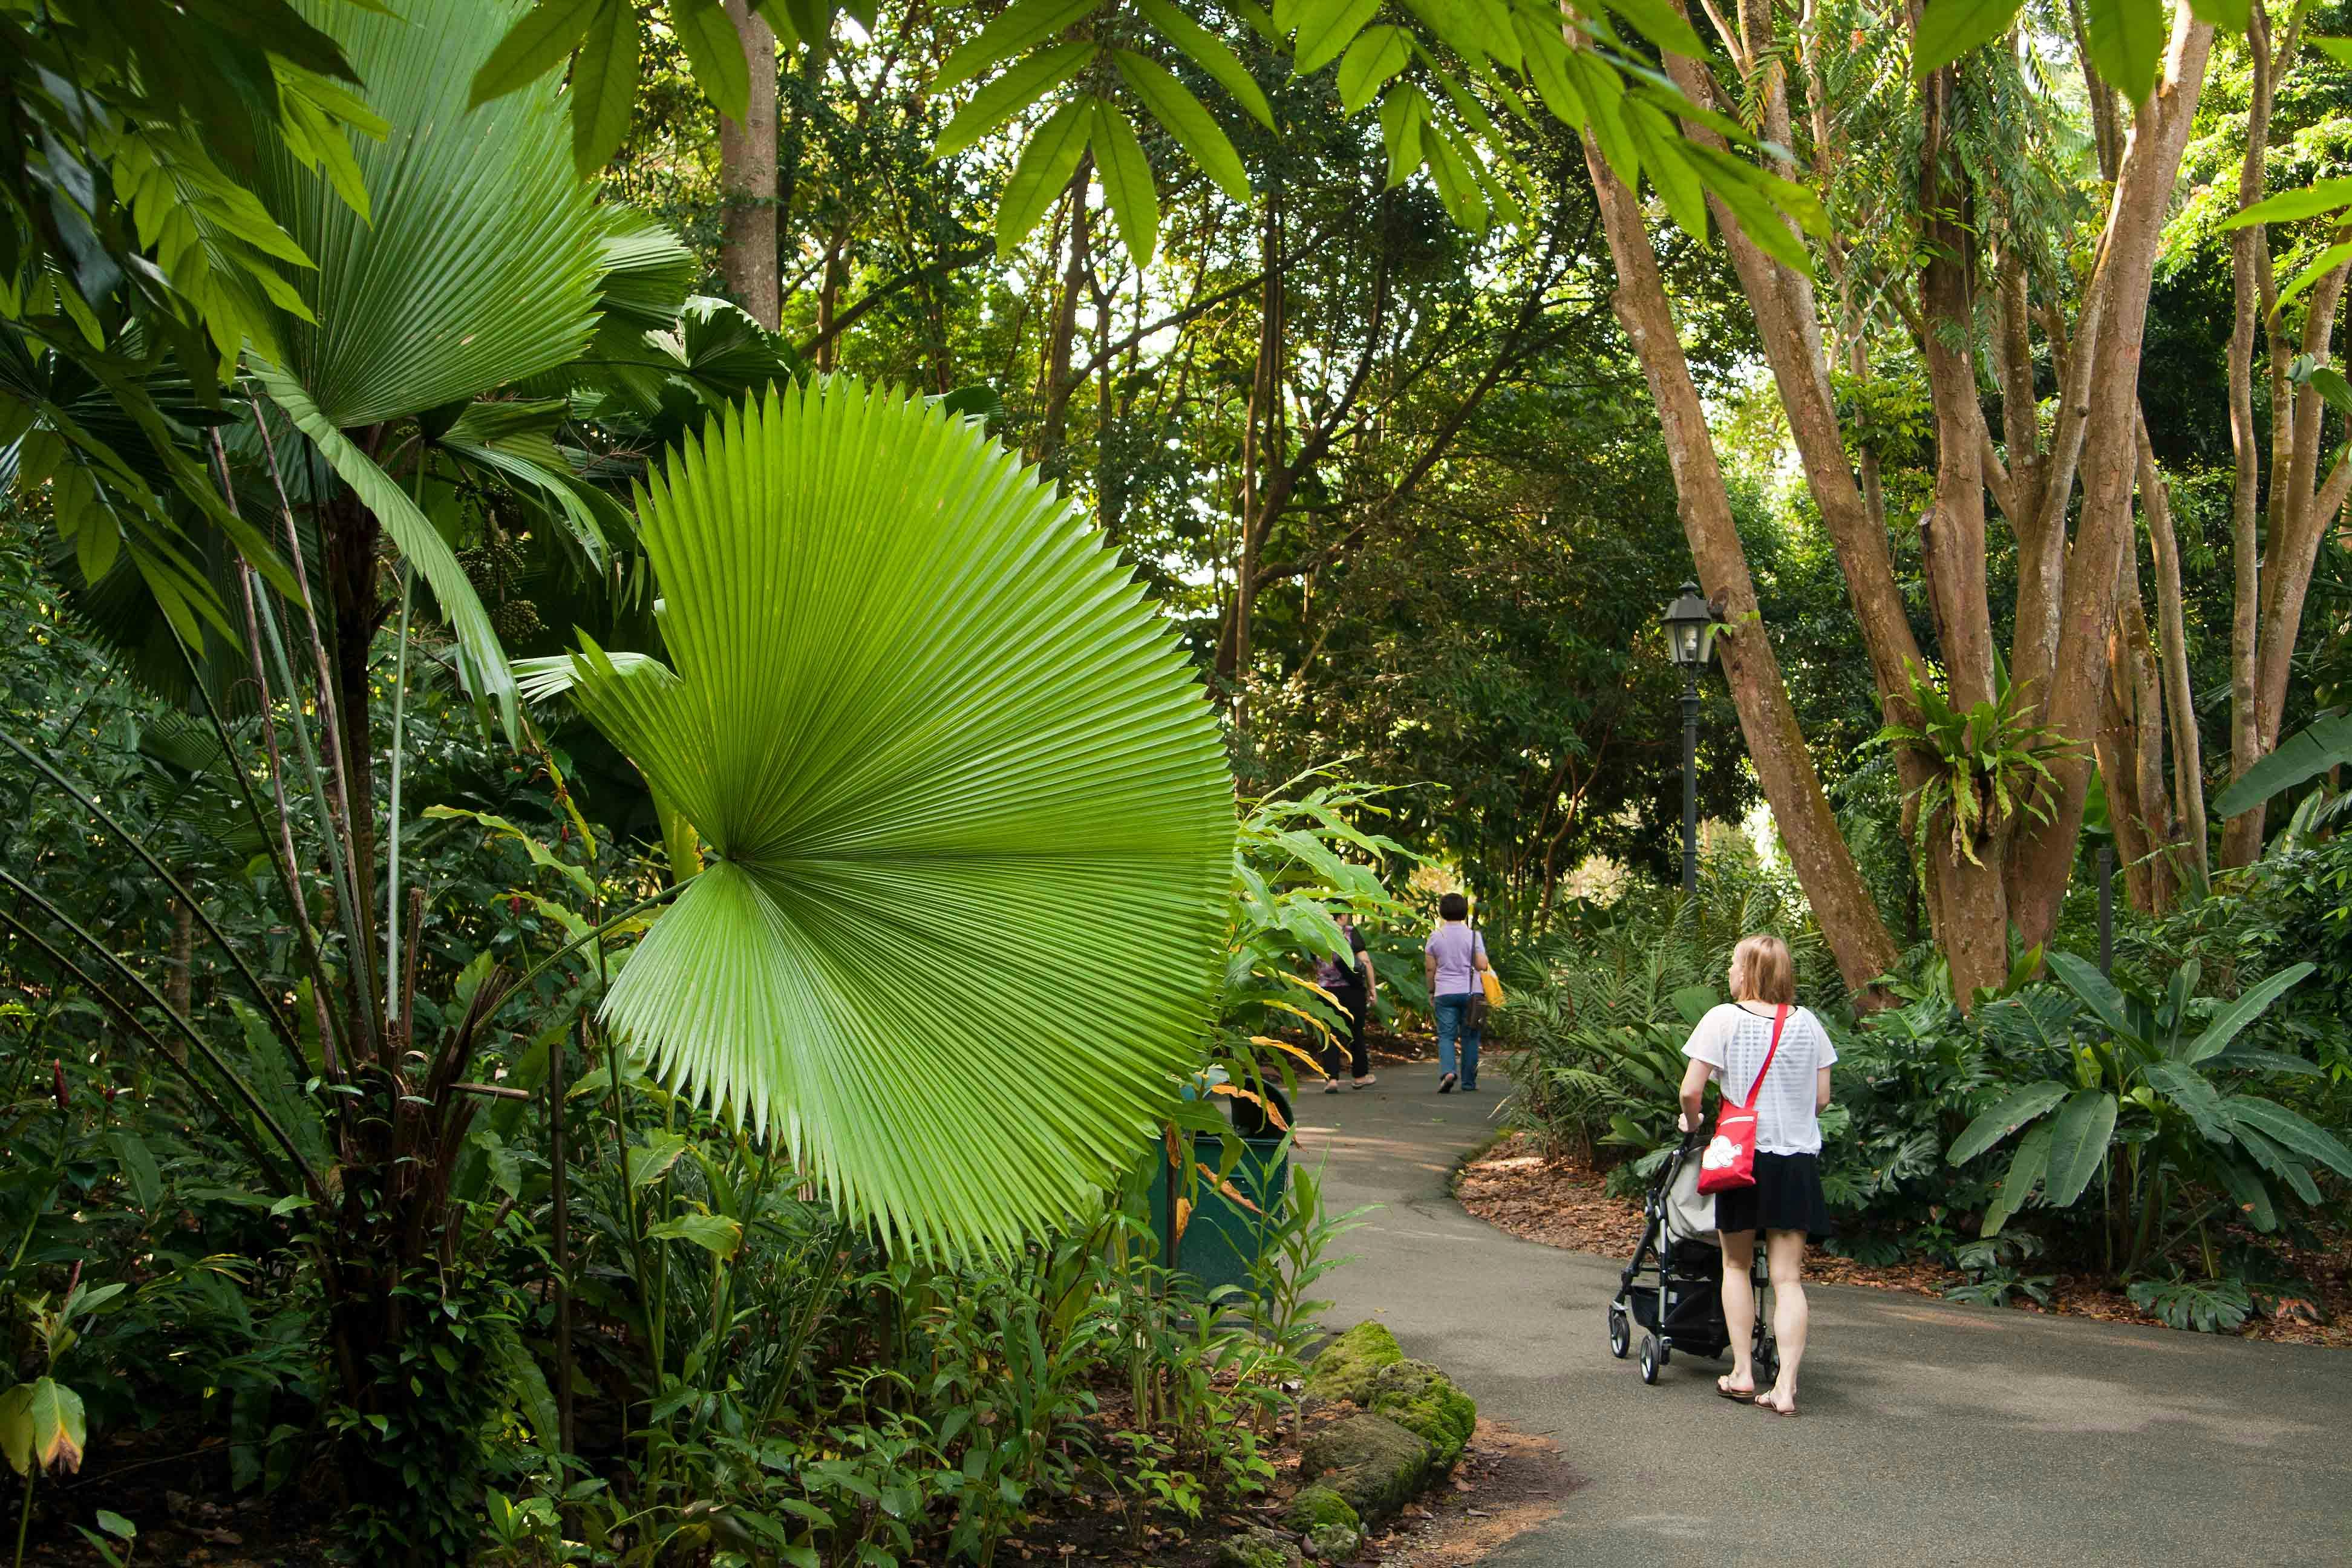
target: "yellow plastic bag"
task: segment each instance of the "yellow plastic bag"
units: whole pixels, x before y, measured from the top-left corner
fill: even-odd
[[[1491,968],[1480,972],[1479,976],[1489,1009],[1499,1008],[1505,1002],[1505,992],[1497,975]]]

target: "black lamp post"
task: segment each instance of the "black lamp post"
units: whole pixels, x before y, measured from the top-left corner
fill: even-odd
[[[1699,711],[1698,675],[1711,660],[1713,632],[1717,617],[1710,604],[1701,596],[1696,584],[1687,582],[1663,618],[1668,636],[1670,658],[1683,673],[1683,774],[1684,789],[1682,880],[1685,894],[1696,893],[1697,879],[1696,746]]]

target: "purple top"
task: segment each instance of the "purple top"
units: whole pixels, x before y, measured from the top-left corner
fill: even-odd
[[[1437,960],[1433,995],[1467,994],[1481,989],[1473,955],[1485,953],[1483,940],[1464,922],[1445,921],[1429,937],[1424,950]]]

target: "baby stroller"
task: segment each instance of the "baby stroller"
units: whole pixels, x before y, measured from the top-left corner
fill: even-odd
[[[1698,1152],[1706,1134],[1696,1130],[1674,1148],[1644,1200],[1645,1229],[1635,1254],[1623,1270],[1620,1290],[1608,1307],[1609,1346],[1613,1356],[1623,1360],[1630,1352],[1633,1324],[1643,1329],[1639,1362],[1643,1383],[1654,1385],[1675,1351],[1718,1358],[1730,1346],[1720,1296],[1724,1260],[1716,1232],[1710,1228],[1713,1204],[1697,1193]],[[1750,1266],[1757,1303],[1753,1363],[1759,1388],[1769,1386],[1778,1378],[1777,1349],[1769,1334],[1764,1300],[1769,1276],[1760,1246]]]

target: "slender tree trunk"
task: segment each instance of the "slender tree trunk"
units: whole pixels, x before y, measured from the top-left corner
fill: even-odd
[[[730,298],[770,331],[777,329],[780,321],[781,289],[777,207],[778,158],[776,38],[768,22],[750,10],[746,0],[724,0],[725,9],[740,39],[751,75],[746,118],[740,122],[722,114],[719,119],[721,217],[720,269]]]
[[[2164,697],[2172,738],[2173,789],[2179,824],[2184,875],[2192,888],[2202,889],[2209,881],[2208,827],[2204,800],[2201,740],[2189,670],[2179,552],[2169,510],[2168,490],[2158,468],[2144,417],[2138,421],[2138,482],[2155,563]]]
[[[2095,731],[2105,661],[2100,657],[2116,608],[2117,560],[2133,537],[2131,499],[2136,483],[2137,384],[2147,302],[2161,226],[2201,89],[2214,29],[2183,6],[2177,11],[2160,82],[2139,110],[2110,208],[2101,265],[2106,293],[2084,439],[2082,518],[2068,563],[2049,712],[2050,722],[2063,737],[2086,738]],[[2059,788],[2048,822],[2035,823],[2021,837],[2013,879],[2012,914],[2027,944],[2046,942],[2052,933],[2073,865],[2088,781],[2088,761],[2076,754],[2054,764]]]
[[[170,1008],[184,1017],[191,1016],[193,956],[194,913],[193,906],[174,898],[171,903],[173,924],[165,977],[164,996]]]
[[[1090,262],[1090,221],[1088,195],[1092,166],[1090,153],[1081,157],[1066,190],[1070,211],[1064,277],[1057,309],[1050,331],[1044,379],[1045,400],[1038,447],[1038,465],[1047,474],[1060,473],[1068,404],[1073,387],[1070,367],[1079,300],[1085,290]]]
[[[2234,324],[2227,355],[2228,393],[2234,467],[2231,506],[2234,582],[2231,661],[2231,731],[2232,768],[2242,774],[2262,755],[2257,709],[2260,595],[2260,443],[2253,421],[2252,388],[2256,325],[2263,295],[2261,257],[2267,249],[2266,226],[2253,225],[2231,233]],[[2258,0],[2252,8],[2248,42],[2252,77],[2247,132],[2237,192],[2241,208],[2263,198],[2274,80],[2268,47],[2269,24],[2264,5]],[[2251,813],[2231,819],[2224,826],[2221,855],[2223,867],[2248,865],[2259,852],[2263,818]],[[2285,405],[2273,402],[2274,423]]]
[[[1720,602],[1730,633],[1717,643],[1740,718],[1748,750],[1794,867],[1846,984],[1867,1006],[1874,982],[1892,969],[1898,954],[1844,843],[1808,752],[1761,615],[1702,405],[1684,353],[1638,201],[1609,168],[1588,132],[1583,147],[1618,275],[1612,304],[1650,385],[1675,479],[1681,516],[1703,586]]]

